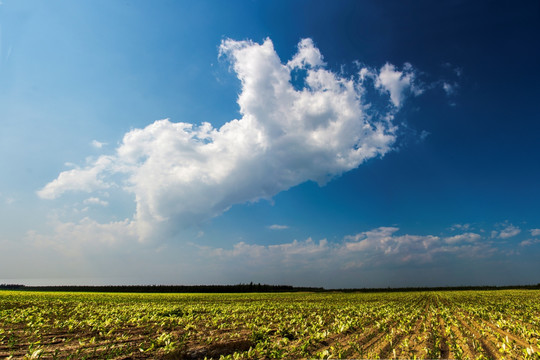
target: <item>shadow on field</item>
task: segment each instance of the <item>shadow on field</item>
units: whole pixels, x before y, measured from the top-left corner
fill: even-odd
[[[229,355],[238,352],[244,352],[255,346],[254,342],[250,340],[236,340],[238,341],[233,341],[221,343],[216,343],[201,347],[178,350],[165,355],[160,359],[165,360],[175,360],[180,359],[191,360],[209,358],[218,358],[222,355]]]

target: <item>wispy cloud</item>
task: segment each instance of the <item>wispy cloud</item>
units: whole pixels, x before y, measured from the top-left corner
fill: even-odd
[[[530,232],[532,236],[540,236],[540,229],[531,229]]]
[[[498,231],[494,230],[491,234],[492,238],[494,238],[507,239],[515,236],[521,233],[521,229],[511,224],[505,224],[503,229]]]
[[[321,254],[326,252],[330,249],[327,240],[323,239],[317,243],[310,238],[304,241],[299,241],[295,240],[290,243],[280,244],[265,246],[240,242],[236,244],[230,249],[203,247],[202,249],[209,252],[212,256],[227,257],[244,257],[249,261],[262,258],[286,261],[294,257],[310,257],[315,254]]]
[[[442,84],[443,89],[448,96],[453,95],[458,87],[457,83],[453,83],[443,82],[443,86]]]
[[[125,246],[128,244],[136,242],[137,238],[135,225],[131,220],[118,221],[102,224],[86,217],[77,222],[63,222],[56,219],[52,220],[51,224],[53,231],[49,234],[43,234],[33,231],[28,231],[24,240],[37,247],[52,249],[66,256],[71,256],[79,258],[83,258],[87,256],[89,252],[96,253],[101,253],[112,247]]]
[[[106,143],[100,142],[96,140],[93,140],[91,143],[92,146],[98,149],[104,148],[102,147],[106,145]]]
[[[84,200],[83,203],[87,205],[95,205],[108,206],[108,202],[99,198],[95,197],[91,197]]]
[[[459,230],[467,230],[471,228],[471,224],[470,224],[464,223],[466,224],[455,224],[450,227],[450,230],[454,231]]]
[[[408,91],[412,92],[415,95],[419,95],[424,91],[420,87],[416,86],[414,82],[416,76],[413,68],[411,64],[405,63],[402,71],[397,70],[394,65],[387,63],[381,68],[379,73],[376,78],[375,86],[382,91],[387,92],[390,96],[391,101],[396,108],[399,108],[402,104]]]
[[[325,238],[318,242],[309,238],[303,242],[295,240],[289,243],[272,245],[261,245],[239,242],[230,249],[206,247],[199,247],[206,256],[217,257],[224,261],[240,258],[247,262],[251,262],[267,266],[290,266],[294,264],[309,268],[338,269],[365,267],[376,267],[389,265],[410,264],[433,264],[444,258],[449,259],[471,258],[478,259],[494,256],[498,249],[491,243],[482,240],[480,235],[473,233],[465,233],[449,237],[442,237],[434,235],[414,235],[408,234],[398,235],[399,227],[380,227],[371,230],[348,236],[337,242],[328,242]]]
[[[77,168],[61,172],[58,177],[43,188],[37,192],[38,196],[44,199],[54,199],[60,196],[67,191],[78,191],[91,192],[100,189],[110,188],[111,184],[105,180],[106,173],[114,166],[115,157],[102,156],[89,165],[83,168],[75,167]]]
[[[445,242],[449,244],[466,243],[474,243],[481,239],[481,235],[474,233],[464,233],[462,234],[461,234],[445,238]]]
[[[421,141],[425,140],[430,134],[428,131],[424,130],[422,130],[419,137]]]
[[[520,246],[523,247],[529,246],[540,243],[540,239],[528,239],[520,242]]]
[[[282,230],[287,229],[290,227],[286,225],[282,225],[274,224],[267,227],[272,230]]]

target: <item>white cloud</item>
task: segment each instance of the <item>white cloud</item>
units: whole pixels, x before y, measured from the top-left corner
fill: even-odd
[[[394,106],[398,109],[401,105],[406,96],[407,91],[411,91],[415,95],[420,95],[423,91],[422,89],[414,84],[415,76],[416,76],[413,68],[411,64],[405,63],[402,71],[396,70],[396,68],[393,64],[386,63],[381,69],[376,79],[375,86],[384,92],[388,93]]]
[[[71,256],[84,257],[90,250],[99,253],[103,251],[103,246],[107,247],[118,246],[132,243],[137,240],[136,228],[134,223],[128,219],[104,224],[99,223],[87,217],[77,222],[62,222],[54,219],[52,226],[53,230],[52,234],[41,234],[34,231],[30,231],[26,234],[25,241],[29,241],[39,247],[53,249],[67,256]]]
[[[49,183],[42,189],[37,192],[38,196],[44,199],[55,199],[67,191],[80,191],[91,192],[98,189],[104,189],[110,187],[111,184],[104,181],[104,177],[113,165],[115,158],[107,156],[102,156],[91,164],[84,168],[77,168],[62,172],[59,175],[56,179]]]
[[[399,236],[394,235],[399,229],[395,227],[380,227],[380,228],[350,236],[345,237],[345,241],[342,245],[342,253],[349,253],[360,252],[368,258],[363,260],[363,265],[368,260],[376,263],[388,260],[389,256],[399,262],[419,261],[423,262],[431,260],[432,254],[431,250],[436,244],[440,243],[440,238],[436,236],[401,235]]]
[[[268,226],[269,229],[274,230],[282,230],[287,229],[290,227],[286,225],[273,224],[273,225]]]
[[[456,83],[452,84],[451,84],[447,82],[443,82],[442,86],[447,96],[453,95],[455,93],[458,86]]]
[[[218,248],[213,249],[207,247],[201,248],[205,250],[210,250],[213,255],[229,257],[245,257],[250,260],[258,259],[262,258],[267,259],[280,259],[284,261],[296,256],[304,257],[323,253],[328,251],[329,247],[328,243],[326,239],[321,240],[317,243],[310,238],[304,241],[299,241],[295,240],[289,243],[265,246],[259,245],[251,245],[244,242],[240,242],[234,245],[233,249],[229,250]]]
[[[108,206],[108,202],[96,197],[91,197],[89,198],[84,200],[83,203],[89,205],[95,205]]]
[[[466,223],[467,224],[455,224],[450,227],[450,230],[454,231],[457,230],[467,230],[471,228],[471,225]]]
[[[507,239],[513,237],[517,235],[521,232],[521,228],[511,225],[513,224],[507,224],[505,228],[499,231],[492,231],[491,236],[494,238]]]
[[[105,144],[106,146],[106,143],[100,142],[96,140],[93,140],[91,143],[92,146],[98,149],[101,149]]]
[[[291,69],[295,68],[318,67],[326,65],[320,52],[314,45],[313,40],[308,38],[300,41],[298,45],[298,52],[287,64]]]
[[[530,232],[532,236],[540,236],[540,229],[531,229]]]
[[[242,85],[238,101],[242,118],[231,120],[218,129],[207,123],[197,125],[160,120],[142,129],[134,129],[127,133],[113,156],[102,156],[84,167],[61,172],[57,178],[37,192],[42,199],[54,199],[68,191],[92,191],[116,185],[134,194],[136,209],[133,220],[142,239],[149,238],[157,228],[173,232],[176,228],[203,221],[226,211],[233,205],[261,199],[269,199],[280,192],[307,181],[314,181],[323,185],[331,179],[357,167],[368,159],[382,156],[391,150],[396,138],[396,127],[391,121],[397,107],[401,106],[407,91],[417,94],[422,91],[413,86],[414,71],[408,63],[398,72],[392,64],[386,64],[377,77],[376,84],[380,91],[388,92],[395,108],[388,113],[386,105],[377,110],[363,99],[367,89],[362,81],[344,77],[324,68],[323,56],[310,39],[300,41],[297,54],[286,64],[282,64],[269,38],[261,44],[227,39],[220,45],[220,55],[228,58]],[[305,71],[304,87],[298,90],[291,83],[291,71],[299,68]]]
[[[367,68],[366,67],[362,67],[359,72],[359,76],[361,83],[369,78],[372,78],[376,76]],[[356,65],[360,67],[361,65],[361,64],[357,62]]]
[[[535,244],[540,243],[540,239],[530,239],[522,241],[521,240],[520,245],[521,247],[530,246]]]
[[[474,243],[481,239],[481,235],[474,233],[462,233],[464,234],[454,235],[456,236],[447,237],[443,240],[448,244],[450,244],[465,243],[463,242],[470,243]]]
[[[477,259],[492,256],[497,250],[489,243],[482,243],[480,234],[468,233],[443,238],[432,235],[396,235],[400,228],[392,227],[380,227],[368,231],[344,237],[342,241],[330,243],[324,239],[317,243],[310,238],[304,241],[295,240],[290,243],[266,246],[241,242],[234,245],[231,249],[200,247],[203,255],[227,260],[236,261],[240,258],[247,262],[258,266],[297,265],[301,264],[305,268],[316,268],[325,270],[348,269],[362,267],[367,267],[371,268],[389,265],[397,265],[406,263],[425,264],[434,263],[445,257],[462,258],[472,258]]]

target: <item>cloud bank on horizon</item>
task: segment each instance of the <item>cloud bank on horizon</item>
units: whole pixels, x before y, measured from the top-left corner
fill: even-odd
[[[419,95],[424,90],[415,81],[416,73],[412,65],[406,63],[401,71],[388,62],[378,70],[362,67],[357,74],[347,77],[327,69],[322,55],[310,38],[299,41],[297,53],[285,64],[281,62],[269,37],[262,44],[250,41],[223,40],[219,49],[220,56],[228,59],[241,84],[241,91],[238,97],[241,118],[232,120],[217,129],[208,121],[198,125],[184,122],[174,123],[167,119],[156,121],[144,128],[128,131],[113,155],[102,155],[83,166],[64,171],[36,193],[43,199],[55,199],[69,191],[96,192],[118,187],[134,195],[136,206],[135,214],[129,222],[121,222],[131,229],[135,227],[139,241],[155,237],[158,233],[172,235],[176,229],[220,215],[233,205],[271,198],[280,192],[307,181],[314,181],[322,185],[370,159],[383,156],[390,151],[396,140],[397,127],[392,120],[408,95]],[[367,92],[378,94],[383,106],[371,104],[364,99]],[[93,196],[87,202],[107,205],[100,197]],[[293,84],[292,75],[301,84]]]
[[[374,273],[388,271],[400,279],[395,286],[414,286],[424,283],[437,284],[434,280],[439,276],[447,275],[450,270],[462,275],[461,281],[470,280],[471,274],[462,270],[472,263],[480,263],[499,262],[499,268],[491,271],[504,272],[506,268],[504,261],[519,258],[527,247],[538,243],[540,239],[534,238],[519,242],[516,233],[503,239],[494,239],[481,227],[467,225],[466,231],[462,228],[451,228],[447,233],[422,235],[402,233],[398,227],[380,227],[331,241],[325,239],[315,240],[311,238],[276,244],[262,245],[240,241],[228,247],[218,247],[193,245],[199,249],[199,257],[212,264],[218,273],[228,273],[236,278],[241,277],[242,273],[253,274],[268,281],[275,279],[299,276],[299,283],[307,277],[315,284],[325,281],[334,287],[345,286],[354,279],[368,286],[378,286],[377,282],[370,278]],[[503,225],[502,232],[509,232],[520,227],[508,223]],[[413,276],[402,279],[399,274],[408,273],[412,269]],[[238,270],[237,263],[242,263],[242,267]],[[460,282],[450,282],[457,286]]]
[[[303,241],[295,240],[291,242],[266,246],[241,242],[235,244],[230,249],[201,246],[201,256],[208,256],[223,260],[232,259],[249,259],[257,266],[265,265],[272,267],[278,264],[282,266],[302,264],[315,268],[350,269],[355,268],[376,267],[389,264],[420,264],[433,263],[448,255],[458,258],[476,259],[489,257],[498,252],[503,252],[495,243],[484,240],[480,234],[471,232],[448,236],[397,234],[400,229],[396,227],[380,227],[352,235],[345,236],[341,241],[331,242],[323,239],[316,242],[310,238]]]

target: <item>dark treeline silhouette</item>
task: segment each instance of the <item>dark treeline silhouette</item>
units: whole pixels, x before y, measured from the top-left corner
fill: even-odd
[[[308,287],[295,287],[288,285],[277,285],[257,284],[252,283],[248,284],[226,285],[121,285],[99,286],[79,286],[75,285],[61,286],[28,286],[16,284],[4,284],[0,285],[0,289],[11,290],[38,291],[54,291],[77,292],[122,292],[145,293],[239,293],[262,292],[317,292],[324,291],[324,288]]]
[[[385,288],[360,288],[352,289],[346,288],[338,289],[326,290],[324,291],[347,292],[411,292],[434,291],[456,291],[479,290],[499,290],[522,289],[528,289],[532,290],[536,289],[540,289],[540,283],[535,285],[516,285],[494,286],[458,286],[436,287],[421,287]]]
[[[9,290],[15,290],[22,289],[26,286],[25,285],[15,284],[1,284],[0,287],[0,289]]]
[[[495,290],[518,289],[540,289],[540,283],[535,285],[482,286],[427,287],[384,288],[357,288],[325,289],[321,287],[295,287],[288,285],[277,285],[257,284],[251,283],[249,284],[225,285],[119,285],[97,286],[79,286],[75,285],[59,286],[27,286],[19,284],[0,284],[0,290],[44,291],[85,292],[119,292],[142,293],[236,293],[291,292],[364,292],[368,293],[377,292],[404,292],[427,291],[448,291],[471,290]]]

